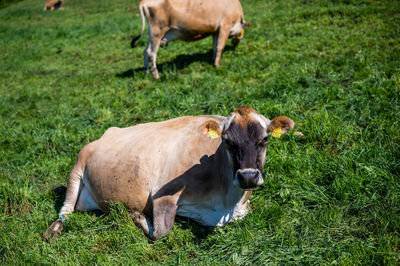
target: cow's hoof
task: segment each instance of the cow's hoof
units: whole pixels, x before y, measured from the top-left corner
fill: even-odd
[[[42,236],[42,241],[56,241],[60,235],[63,228],[63,223],[61,219],[57,219],[56,221],[51,224],[51,225],[45,232]]]

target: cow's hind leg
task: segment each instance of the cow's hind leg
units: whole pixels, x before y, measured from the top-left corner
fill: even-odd
[[[70,175],[67,188],[66,194],[66,198],[62,207],[59,213],[59,218],[54,222],[50,226],[44,233],[42,236],[42,240],[57,240],[62,231],[65,220],[68,214],[72,213],[74,211],[74,207],[79,194],[79,190],[81,185],[82,174],[75,166]]]
[[[159,79],[159,75],[156,63],[157,53],[162,39],[168,31],[170,29],[166,26],[168,23],[168,19],[163,12],[157,12],[158,7],[144,5],[144,12],[146,16],[148,22],[149,32],[149,42],[147,47],[145,51],[150,60],[150,62],[152,73],[155,79]],[[145,67],[147,70],[146,61],[146,54],[145,57]]]
[[[159,79],[160,77],[158,71],[156,62],[157,54],[161,41],[161,39],[164,34],[156,33],[155,35],[153,32],[150,43],[151,51],[149,54],[151,69],[153,75],[155,79]]]
[[[159,74],[157,68],[156,62],[157,54],[161,41],[162,34],[158,32],[154,33],[149,29],[150,34],[149,32],[150,38],[149,36],[149,41],[144,51],[144,70],[147,71],[148,69],[148,65],[150,59],[150,67],[154,78],[159,79]]]
[[[144,54],[144,71],[147,72],[148,70],[148,64],[149,58],[149,54],[151,54],[151,51],[150,40],[147,44],[143,54]]]
[[[73,212],[79,195],[82,184],[82,179],[87,159],[90,154],[90,147],[95,143],[92,143],[85,146],[78,155],[78,159],[73,168],[69,176],[68,184],[66,193],[66,197],[62,207],[60,210],[58,219],[50,225],[50,227],[46,230],[42,236],[42,240],[57,240],[63,228],[67,215]]]

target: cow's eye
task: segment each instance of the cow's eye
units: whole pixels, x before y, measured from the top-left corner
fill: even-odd
[[[264,145],[265,147],[268,141],[268,136],[264,137],[259,143],[259,145],[264,147]]]
[[[237,146],[235,143],[230,140],[226,138],[225,137],[224,141],[228,148],[233,149],[235,149]]]

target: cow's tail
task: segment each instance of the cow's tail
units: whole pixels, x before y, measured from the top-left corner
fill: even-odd
[[[135,42],[139,39],[140,39],[143,34],[145,27],[145,18],[144,9],[145,7],[143,3],[141,2],[139,5],[140,12],[142,20],[142,27],[140,35],[137,36],[132,39],[131,43],[131,47],[134,48],[135,48]]]

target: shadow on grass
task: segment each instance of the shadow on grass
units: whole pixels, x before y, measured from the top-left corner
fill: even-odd
[[[186,67],[195,62],[202,62],[206,63],[213,64],[213,48],[204,53],[198,53],[186,55],[179,55],[171,61],[159,64],[157,66],[159,73],[162,73],[164,69],[176,69],[180,70]],[[142,67],[138,68],[130,69],[121,73],[116,74],[116,77],[123,78],[134,78],[135,74],[140,71],[144,71]],[[230,51],[234,51],[235,48],[232,46],[226,46],[223,52]]]
[[[66,193],[66,187],[64,186],[59,186],[61,187],[54,188],[53,191],[55,194],[56,195],[54,203],[54,207],[57,212],[58,213],[62,206],[65,199]]]
[[[195,221],[191,220],[190,218],[177,216],[176,215],[175,222],[179,223],[181,228],[185,230],[190,229],[195,238],[198,243],[202,242],[209,234],[213,233],[214,229],[214,227],[210,227],[204,226]]]

